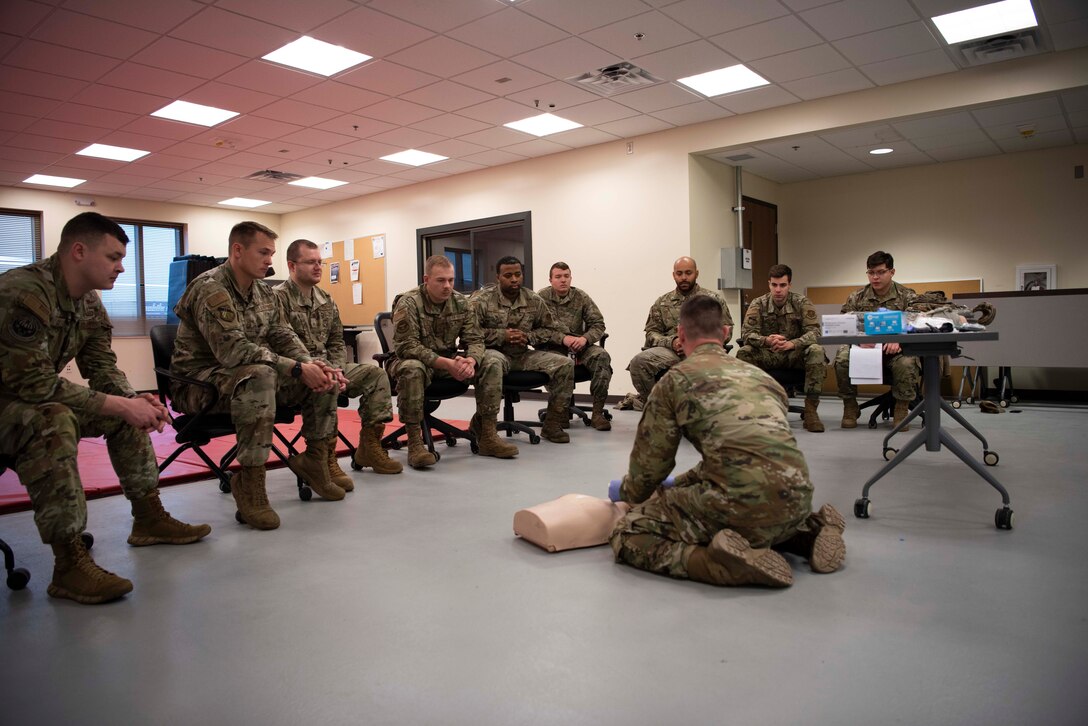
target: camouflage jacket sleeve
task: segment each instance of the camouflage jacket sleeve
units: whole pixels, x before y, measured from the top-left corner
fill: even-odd
[[[742,324],[742,329],[740,340],[741,345],[748,346],[755,348],[762,347],[762,308],[759,298],[750,304],[744,317]]]
[[[660,299],[651,306],[644,328],[645,334],[645,347],[671,347],[676,333],[670,335],[662,317],[661,308],[661,301]]]
[[[559,323],[549,305],[541,298],[534,293],[531,297],[530,305],[535,306],[532,329],[527,333],[528,342],[535,347],[546,344],[562,345],[564,334]]]
[[[849,295],[846,302],[843,305],[840,310],[840,314],[846,314],[854,312],[857,312],[858,304],[858,299],[861,295],[864,289],[859,289]]]
[[[433,367],[435,362],[440,356],[422,343],[421,336],[420,311],[418,307],[419,301],[412,295],[403,295],[396,305],[393,316],[394,332],[393,348],[397,357],[402,360],[418,360],[428,367]]]
[[[651,391],[636,432],[635,442],[630,456],[628,473],[624,476],[620,490],[622,500],[633,505],[647,500],[675,467],[675,456],[682,434],[675,415],[675,401],[679,399],[676,387],[681,378],[667,374]]]
[[[117,359],[112,347],[112,327],[101,299],[96,294],[87,296],[83,328],[87,336],[82,347],[76,355],[76,362],[82,376],[87,379],[92,389],[108,394],[126,397],[135,397],[135,392],[124,373],[117,366]]]
[[[592,345],[598,343],[604,335],[606,331],[605,321],[603,315],[598,307],[589,295],[584,295],[585,304],[583,310],[583,322],[586,329],[581,336],[586,338],[587,344]]]
[[[806,297],[801,297],[801,324],[803,332],[801,336],[792,341],[797,349],[804,349],[811,345],[818,343],[821,335],[821,329],[815,307]]]
[[[269,348],[248,340],[241,312],[234,304],[229,293],[218,283],[210,282],[205,285],[191,305],[193,318],[191,322],[197,329],[220,366],[230,368],[252,364],[266,364],[273,367],[282,375],[288,375],[296,360],[310,360],[309,356],[293,333],[297,356],[284,356]],[[272,308],[282,323],[282,313],[277,303]]]
[[[505,328],[487,327],[488,288],[484,289],[476,292],[469,299],[469,306],[477,320],[477,324],[481,331],[485,347],[499,349],[505,344],[506,336]]]
[[[486,347],[483,334],[475,310],[468,305],[468,315],[460,335],[460,344],[466,351],[467,356],[474,359],[478,368],[482,363]]]
[[[344,341],[343,326],[338,309],[332,302],[332,318],[325,344],[325,348],[329,363],[334,367],[343,369],[347,361],[346,346]]]

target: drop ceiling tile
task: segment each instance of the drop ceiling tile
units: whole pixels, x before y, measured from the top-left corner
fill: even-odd
[[[908,138],[918,138],[979,130],[979,125],[968,112],[947,113],[923,118],[900,121],[892,121],[891,125]]]
[[[574,106],[591,102],[601,97],[596,94],[562,81],[553,81],[541,86],[507,96],[509,100],[523,104],[532,109],[537,109],[541,112],[558,113]],[[535,101],[540,101],[538,106]]]
[[[431,166],[434,170],[442,172],[449,175],[465,173],[486,168],[482,165],[469,162],[459,159],[451,159],[445,161],[437,162]]]
[[[1088,110],[1088,86],[1063,92],[1059,94],[1062,104],[1068,112]]]
[[[433,169],[429,166],[414,168],[410,168],[393,175],[396,177],[410,180],[414,182],[423,182],[447,176],[447,174],[437,170]]]
[[[148,114],[163,107],[171,102],[172,98],[96,84],[85,87],[71,99],[77,103],[105,107],[137,114]]]
[[[97,140],[101,143],[128,148],[132,148],[155,152],[163,150],[175,144],[174,140],[126,131],[108,132]]]
[[[297,39],[298,34],[286,29],[214,7],[206,7],[193,17],[170,31],[170,36],[194,43],[218,49],[229,49],[249,57],[265,55]]]
[[[933,150],[951,147],[958,147],[990,143],[990,139],[981,129],[977,128],[950,133],[910,139],[915,147],[922,151],[929,152]]]
[[[1057,130],[1037,133],[1029,139],[1019,138],[1002,138],[995,140],[999,147],[1006,153],[1015,153],[1023,151],[1030,151],[1059,146],[1069,145],[1073,143],[1073,135],[1071,130],[1067,128]]]
[[[278,120],[303,126],[312,126],[340,116],[339,111],[288,99],[282,99],[252,112],[256,116]]]
[[[102,0],[67,0],[64,4],[65,9],[158,33],[165,33],[201,10],[205,6],[192,0],[171,0],[167,2],[147,2],[147,0],[110,0],[106,3]]]
[[[708,101],[703,101],[674,107],[655,112],[652,115],[669,123],[680,126],[698,123],[734,115],[731,111]]]
[[[232,139],[250,137],[253,141],[237,148],[247,148],[270,139],[275,139],[285,135],[301,131],[305,125],[287,123],[278,119],[268,118],[252,115],[245,115],[234,118],[214,128],[214,136]]]
[[[488,147],[483,146],[458,139],[447,139],[426,145],[414,147],[424,151],[437,154],[451,158],[464,157],[469,155],[487,151]]]
[[[820,133],[818,137],[830,144],[840,149],[848,149],[852,147],[862,147],[869,148],[881,145],[887,145],[904,140],[900,132],[888,124],[878,124],[861,127]]]
[[[207,79],[212,79],[246,62],[246,57],[170,37],[162,37],[132,57],[131,61],[169,70],[176,69],[184,69],[187,74]]]
[[[637,115],[638,111],[609,99],[601,99],[566,109],[564,113],[565,117],[587,126],[592,126]]]
[[[383,175],[388,175],[396,173],[405,169],[405,165],[379,160],[381,159],[371,159],[371,160],[352,166],[354,170],[367,172],[377,176],[366,181],[367,184],[375,185],[379,185]]]
[[[799,12],[819,6],[831,4],[835,0],[780,0],[794,12]]]
[[[12,35],[6,33],[0,32],[0,58],[2,58],[16,46],[23,42],[18,36]]]
[[[338,150],[329,150],[313,156],[302,159],[301,161],[318,165],[323,165],[324,169],[322,173],[314,175],[322,176],[326,174],[338,173],[348,167],[364,163],[370,160],[366,155],[353,155],[342,152]]]
[[[1080,19],[1062,23],[1055,23],[1050,26],[1051,36],[1054,42],[1055,50],[1060,51],[1074,49],[1088,45],[1088,20]]]
[[[221,156],[209,157],[216,159],[225,159],[237,152],[250,148],[267,140],[267,137],[259,137],[241,133],[240,126],[229,128],[218,127],[213,129],[206,129],[186,142],[176,145],[170,149],[177,149],[186,144],[202,145],[221,153]],[[171,153],[179,153],[177,150]]]
[[[1001,150],[993,141],[988,141],[968,145],[936,148],[927,150],[928,155],[940,162],[947,162],[965,159],[982,157],[999,154]]]
[[[31,119],[32,123],[25,130],[29,133],[45,136],[76,140],[88,143],[96,141],[110,132],[100,127],[89,126],[82,124],[45,119],[36,121]]]
[[[927,77],[956,71],[957,67],[949,58],[943,50],[938,49],[918,54],[901,57],[862,66],[860,70],[867,76],[879,85],[888,85],[918,78]]]
[[[205,82],[203,79],[136,63],[128,62],[107,73],[98,80],[98,84],[178,99]]]
[[[1074,111],[1067,114],[1069,125],[1075,128],[1088,125],[1088,110],[1082,111]]]
[[[568,147],[577,148],[615,141],[620,141],[619,137],[594,128],[579,128],[555,134],[550,138],[556,142]]]
[[[672,80],[726,67],[737,64],[737,59],[706,40],[700,40],[695,42],[636,58],[632,62],[658,77],[668,80]]]
[[[331,132],[313,128],[306,128],[278,137],[279,141],[290,144],[298,144],[313,147],[320,149],[335,147],[358,140],[355,136]]]
[[[737,114],[748,113],[798,102],[802,100],[779,86],[769,85],[732,94],[717,97],[713,99],[715,103]]]
[[[23,131],[29,126],[37,121],[36,117],[4,112],[0,112],[0,129],[7,131]]]
[[[51,11],[48,6],[27,0],[5,0],[0,9],[0,24],[7,33],[24,36],[39,24]]]
[[[940,48],[939,44],[925,24],[919,21],[905,24],[839,40],[832,44],[856,66],[925,52]]]
[[[279,139],[260,144],[250,148],[251,153],[264,154],[282,159],[282,163],[286,163],[292,160],[306,158],[320,152],[321,148],[294,143],[289,143]]]
[[[619,58],[631,58],[646,55],[700,39],[697,34],[657,10],[628,18],[588,32],[581,36],[589,42],[614,54]],[[635,34],[642,34],[642,39],[637,38]]]
[[[976,120],[985,128],[1006,124],[1014,124],[1045,117],[1057,116],[1062,113],[1056,97],[1050,96],[1043,98],[998,105],[971,111]]]
[[[802,19],[828,40],[835,40],[901,24],[917,21],[921,19],[919,15],[911,6],[908,0],[844,0],[800,13]]]
[[[325,80],[322,76],[305,72],[262,60],[253,60],[224,74],[217,79],[222,82],[253,90],[280,96],[292,95],[323,82]]]
[[[336,118],[313,127],[320,130],[352,136],[354,140],[361,138],[367,138],[397,128],[394,124],[354,114],[348,114]]]
[[[0,146],[0,159],[43,165],[55,163],[76,151],[81,147],[53,150],[32,148],[23,144],[18,136],[13,136],[6,146]]]
[[[998,141],[1021,138],[1021,132],[1024,126],[1034,129],[1035,135],[1031,138],[1035,138],[1045,133],[1060,132],[1069,128],[1064,116],[1050,116],[1048,117],[1034,117],[1020,121],[986,126],[985,131],[990,138]]]
[[[358,68],[336,76],[340,82],[386,95],[395,97],[433,83],[440,79],[435,76],[400,65],[384,61],[371,61]]]
[[[703,99],[704,97],[694,92],[686,90],[673,83],[668,83],[625,93],[615,97],[617,102],[643,112],[648,113],[695,102]]]
[[[847,69],[781,84],[788,90],[803,99],[807,100],[845,93],[871,87],[874,85],[854,68]]]
[[[82,193],[97,194],[107,196],[113,196],[117,197],[128,196],[130,191],[134,189],[133,185],[123,184],[106,183],[99,179],[86,182],[88,183],[78,186]]]
[[[358,7],[348,0],[307,0],[301,3],[294,0],[218,0],[216,5],[223,9],[302,33],[329,22],[335,18]]]
[[[390,144],[377,142],[367,139],[363,139],[338,147],[336,151],[359,157],[367,157],[371,159],[378,159],[381,157],[404,150],[403,147]],[[370,171],[364,165],[362,170]]]
[[[58,115],[62,109],[68,108],[72,104],[64,104],[57,100],[6,91],[0,91],[0,108],[9,109],[17,111],[21,114],[36,117],[48,117],[77,122],[94,123],[77,118],[68,118]],[[91,107],[77,107],[81,109],[91,109]],[[0,73],[2,77],[7,69]]]
[[[335,81],[322,81],[315,85],[291,95],[291,99],[304,103],[313,104],[346,112],[356,111],[386,99],[385,95]]]
[[[490,0],[404,0],[371,0],[369,7],[394,16],[436,32],[443,32],[498,11],[503,6]]]
[[[7,91],[15,93],[27,93],[32,96],[67,101],[91,84],[84,81],[33,71],[4,66],[0,75],[0,91]]]
[[[851,67],[849,62],[830,45],[824,44],[755,61],[749,65],[758,73],[768,80],[778,83],[814,76]]]
[[[1078,143],[1088,143],[1088,125],[1083,127],[1079,127],[1074,130],[1075,137]]]
[[[195,89],[186,95],[182,100],[232,111],[242,114],[248,113],[277,101],[277,96],[226,84],[215,81],[211,81]]]
[[[118,170],[124,166],[125,162],[88,157],[73,154],[64,158],[61,162],[65,167],[81,171],[73,176],[80,178],[87,178],[89,174],[93,174],[95,177]]]
[[[638,0],[595,0],[589,3],[582,0],[550,0],[546,2],[529,2],[519,5],[519,9],[570,33],[578,34],[645,12],[648,6]]]
[[[917,166],[934,163],[934,159],[926,154],[919,152],[913,153],[896,153],[880,156],[871,156],[863,161],[876,169],[900,168],[911,166]]]
[[[518,55],[511,59],[515,62],[553,78],[566,78],[615,63],[620,60],[615,55],[575,37],[571,37]],[[457,78],[462,82],[472,86],[468,81]]]
[[[155,184],[156,189],[171,190],[179,192],[202,193],[206,192],[207,187],[202,184],[173,179],[163,179]]]
[[[479,153],[464,158],[461,160],[482,165],[488,167],[498,166],[524,160],[526,157],[496,149]]]
[[[500,61],[455,77],[451,80],[496,96],[503,96],[541,85],[553,80],[551,77],[535,71],[511,61]]]
[[[119,130],[124,131],[169,139],[175,141],[181,141],[195,137],[201,133],[203,127],[168,120],[150,116],[138,116],[132,121],[121,126]]]
[[[507,57],[528,50],[555,42],[567,37],[567,33],[539,20],[517,8],[506,8],[447,32],[446,35],[480,48],[484,48],[503,57]]]
[[[1040,6],[1048,23],[1059,23],[1088,17],[1088,7],[1080,0],[1040,0],[1036,6]]]
[[[504,127],[494,127],[485,130],[461,136],[461,140],[491,148],[496,149],[525,141],[525,134]]]
[[[444,114],[412,124],[411,127],[450,138],[460,136],[489,128],[489,124],[454,114]]]
[[[88,81],[95,81],[122,62],[117,59],[102,55],[37,41],[25,39],[13,50],[4,57],[4,65]]]
[[[362,110],[364,116],[398,125],[408,125],[429,118],[440,115],[442,113],[434,109],[397,98],[391,98]]]
[[[383,58],[399,50],[416,44],[434,35],[433,32],[370,8],[359,7],[315,29],[310,35],[321,40],[348,48],[378,58]]]
[[[402,127],[373,137],[371,140],[381,143],[385,143],[404,148],[418,149],[428,144],[432,144],[443,140],[442,136],[415,129]]]
[[[716,0],[685,0],[665,8],[663,12],[705,36],[714,35],[753,25],[789,14],[789,10],[776,0],[730,0],[726,3]]]
[[[29,35],[33,39],[121,59],[127,59],[157,39],[156,34],[125,25],[59,9],[47,16]]]
[[[789,15],[752,26],[711,37],[711,42],[742,61],[748,61],[785,53],[820,44],[823,40],[795,16]]]
[[[848,155],[816,136],[811,135],[800,137],[791,137],[754,144],[755,148],[762,153],[769,154],[790,163],[800,166],[822,162],[832,159],[849,159]]]
[[[411,47],[398,52],[388,57],[390,61],[441,77],[451,77],[500,60],[497,56],[444,36],[436,36]]]
[[[622,138],[630,138],[672,128],[672,124],[647,116],[638,116],[597,125],[597,129]]]
[[[464,107],[481,103],[493,98],[493,96],[473,88],[452,81],[444,80],[402,95],[402,99],[445,111],[454,111]]]
[[[183,142],[170,147],[164,151],[173,155],[185,156],[187,158],[191,158],[198,159],[204,162],[220,160],[230,155],[234,152],[229,149],[216,147],[211,143],[201,143],[193,141],[194,142]]]
[[[536,114],[533,110],[521,104],[502,98],[465,108],[460,110],[458,114],[481,121],[499,125],[523,119]]]

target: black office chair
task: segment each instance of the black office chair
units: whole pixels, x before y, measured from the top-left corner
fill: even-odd
[[[210,383],[170,372],[170,362],[178,329],[178,325],[158,325],[151,328],[150,335],[156,379],[160,401],[169,408],[169,390],[170,380],[204,388],[209,394],[209,401],[200,412],[193,414],[174,413],[172,423],[175,433],[175,441],[180,445],[157,467],[160,473],[185,451],[192,449],[219,481],[219,489],[224,493],[230,493],[230,475],[228,468],[236,456],[238,447],[236,442],[222,457],[219,462],[214,462],[202,448],[218,437],[237,435],[230,413],[210,413],[219,401],[219,391]],[[276,456],[286,464],[289,456],[298,453],[282,433],[273,426],[273,432],[286,449],[286,453],[273,443],[272,449]],[[276,406],[275,424],[291,424],[299,411],[295,407]],[[300,500],[307,501],[312,498],[312,490],[300,479],[296,477]]]
[[[587,428],[591,425],[591,418],[590,414],[576,404],[573,392],[568,407],[568,420],[578,416]],[[592,377],[592,373],[584,364],[576,364],[574,368],[574,384],[591,381]],[[538,418],[540,422],[544,421],[546,417],[547,407],[538,410]],[[601,348],[605,347],[605,342],[608,336],[606,332],[599,341]],[[606,419],[611,420],[613,415],[605,409],[604,414]]]
[[[511,371],[504,375],[502,380],[503,398],[503,418],[495,424],[498,431],[505,431],[509,439],[515,433],[527,433],[531,445],[539,444],[540,437],[531,427],[543,425],[540,421],[516,421],[513,405],[521,400],[520,394],[527,391],[538,390],[546,385],[550,377],[545,373],[534,371]]]
[[[896,400],[890,387],[888,390],[870,399],[859,406],[859,411],[868,408],[873,408],[867,424],[870,429],[876,429],[881,421],[887,421],[893,417]],[[883,382],[889,386],[892,382],[890,366],[884,365],[883,370]],[[913,409],[921,400],[920,391],[915,391],[915,396],[910,403],[909,409]],[[924,415],[920,419],[924,425]]]
[[[424,420],[421,427],[425,445],[437,461],[441,457],[435,447],[432,429],[441,432],[448,447],[456,446],[458,439],[464,439],[470,442],[470,447],[473,453],[477,453],[478,449],[475,438],[470,431],[460,429],[438,418],[433,415],[443,401],[461,396],[469,390],[469,384],[449,378],[436,378],[424,389]],[[383,353],[373,355],[374,360],[388,373],[390,364],[395,357],[393,349],[393,336],[394,332],[391,311],[377,313],[374,322],[374,327]],[[407,435],[406,426],[402,424],[396,431],[383,437],[380,445],[389,449],[399,449],[405,444]],[[396,381],[395,376],[389,375],[392,394],[396,396]],[[358,469],[353,460],[352,467]]]

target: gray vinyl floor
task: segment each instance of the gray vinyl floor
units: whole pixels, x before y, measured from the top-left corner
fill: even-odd
[[[1082,724],[1088,722],[1088,573],[1082,552],[1088,515],[1088,413],[1086,409],[1031,406],[994,416],[963,409],[1001,457],[993,473],[1009,488],[1016,517],[1012,532],[993,527],[1000,495],[947,451],[915,454],[873,488],[873,518],[859,521],[850,514],[864,482],[881,464],[881,430],[839,430],[839,402],[825,399],[822,409],[829,432],[814,436],[793,425],[812,472],[818,502],[830,501],[847,515],[848,565],[835,575],[816,575],[794,559],[795,583],[789,590],[723,589],[650,575],[614,563],[607,546],[550,555],[512,536],[513,512],[570,492],[604,495],[608,480],[624,470],[639,412],[617,412],[611,434],[575,426],[569,446],[523,444],[515,462],[473,457],[466,445],[446,450],[436,470],[388,477],[356,473],[357,490],[341,503],[299,501],[288,473],[270,475],[270,496],[284,523],[277,532],[256,532],[234,523],[232,500],[209,481],[166,488],[163,501],[178,518],[212,523],[213,535],[192,547],[129,548],[127,503],[119,496],[88,503],[96,560],[135,581],[135,592],[113,605],[90,607],[47,598],[52,556],[38,540],[29,511],[0,517],[0,532],[33,575],[26,591],[0,591],[0,724]],[[458,399],[440,409],[449,418],[468,419],[472,399]],[[954,424],[951,431],[975,455],[982,447]],[[678,463],[690,466],[697,454],[685,443]],[[519,416],[533,416],[539,402],[520,402]]]

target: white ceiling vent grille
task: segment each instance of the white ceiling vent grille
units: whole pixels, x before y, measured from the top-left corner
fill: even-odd
[[[1034,55],[1045,50],[1043,41],[1037,27],[1011,33],[979,40],[968,41],[949,48],[962,62],[962,66],[976,66]]]
[[[266,169],[255,172],[245,177],[248,180],[252,180],[274,182],[288,182],[295,181],[302,178],[302,175],[292,173]]]
[[[645,70],[626,62],[621,62],[566,79],[570,83],[603,96],[611,96],[639,88],[643,88],[661,83],[663,79],[657,78]]]

